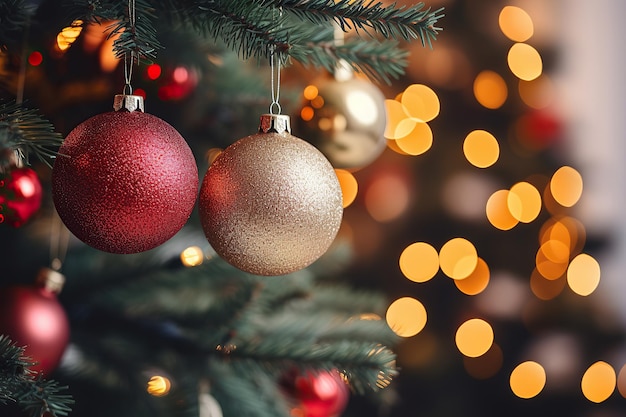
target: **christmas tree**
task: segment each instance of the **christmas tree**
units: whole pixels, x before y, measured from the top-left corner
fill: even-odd
[[[626,367],[623,354],[624,330],[611,306],[597,294],[600,255],[610,246],[606,235],[588,230],[578,217],[581,177],[571,156],[566,119],[553,102],[562,46],[541,33],[569,9],[491,2],[433,0],[430,4],[353,1],[39,1],[0,1],[0,143],[3,172],[0,295],[0,324],[13,333],[0,339],[0,415],[143,416],[307,416],[596,415],[620,415],[626,393]],[[165,160],[147,146],[107,173],[123,177],[100,188],[87,181],[96,178],[135,140],[148,144],[148,134],[128,118],[100,120],[89,131],[118,123],[104,133],[96,158],[81,160],[67,144],[81,136],[73,130],[93,117],[110,114],[115,95],[145,97],[145,110],[178,131],[193,154]],[[291,171],[310,172],[305,178],[322,178],[309,157],[271,178],[269,166],[293,164],[304,150],[259,130],[259,116],[269,114],[271,123],[281,122],[281,112],[290,115],[293,135],[311,142],[331,163],[341,185],[343,214],[338,231],[336,183],[304,181],[305,195],[280,201],[262,179],[290,190]],[[309,224],[311,214],[293,220],[305,196],[323,195],[323,220],[292,238],[293,225]],[[254,148],[244,164],[236,165],[242,147],[229,146],[253,135],[280,146]],[[135,194],[150,200],[148,213],[128,216],[117,210]],[[25,329],[34,302],[50,310],[35,332]],[[271,247],[249,263],[240,249],[251,241]],[[148,188],[140,172],[157,174],[166,187]],[[225,220],[240,212],[256,214],[257,223]],[[62,171],[55,162],[84,161],[77,171]],[[186,189],[201,189],[197,205],[185,201]],[[93,233],[92,217],[117,233]],[[197,166],[198,184],[180,174]],[[31,340],[51,334],[39,351]],[[202,188],[208,174],[221,185]],[[350,97],[359,104],[357,114],[344,101]],[[122,98],[121,112],[138,101]],[[30,200],[16,184],[30,184]],[[157,236],[150,249],[136,247]],[[214,201],[237,204],[222,210]]]
[[[344,62],[354,70],[384,82],[399,76],[406,65],[406,54],[395,39],[416,40],[429,45],[440,29],[435,26],[441,14],[419,5],[400,8],[356,2],[106,2],[79,1],[63,3],[2,2],[3,94],[3,186],[12,190],[3,207],[3,220],[19,228],[39,209],[38,218],[23,229],[3,231],[3,256],[27,252],[51,266],[25,279],[10,280],[4,294],[5,330],[17,340],[3,339],[3,399],[34,415],[90,414],[167,415],[289,415],[291,409],[307,415],[336,415],[344,410],[350,390],[361,394],[387,387],[396,373],[392,346],[397,339],[382,320],[385,300],[379,294],[354,289],[327,276],[344,267],[350,252],[338,241],[315,266],[301,270],[327,250],[336,230],[317,256],[283,268],[265,270],[260,275],[289,275],[277,277],[255,276],[233,267],[212,251],[195,220],[179,224],[152,244],[148,235],[160,235],[174,216],[188,221],[189,209],[180,209],[179,189],[185,188],[184,169],[197,178],[196,162],[206,170],[209,162],[202,155],[256,130],[261,107],[270,104],[267,81],[272,77],[270,114],[278,108],[281,68],[297,62],[331,71]],[[148,68],[147,79],[156,79],[163,70],[169,81],[156,92],[166,106],[155,103],[150,113],[169,113],[183,101],[195,111],[176,116],[188,117],[185,138],[194,151],[190,166],[184,158],[171,161],[173,172],[166,172],[166,164],[185,143],[169,124],[153,117],[146,123],[157,131],[170,130],[165,142],[182,144],[169,147],[153,168],[166,174],[151,182],[174,178],[168,197],[149,190],[156,200],[169,199],[147,217],[165,216],[145,229],[135,211],[129,218],[133,228],[117,234],[109,247],[104,236],[91,228],[83,234],[70,226],[88,246],[69,236],[45,196],[50,190],[50,175],[44,170],[56,159],[54,173],[60,177],[61,165],[81,160],[72,153],[70,126],[85,121],[68,117],[68,103],[51,104],[48,94],[71,101],[69,90],[85,88],[83,97],[96,115],[104,93],[116,87],[123,103],[115,115],[126,119],[104,138],[125,137],[118,145],[107,142],[105,149],[122,148],[136,135],[143,135],[144,120],[125,136],[121,131],[136,114],[129,101],[156,94],[138,71]],[[38,170],[43,187],[38,188],[35,199],[28,199],[17,176],[25,162]],[[59,191],[55,206],[70,200],[68,207],[81,207],[69,218],[95,212],[74,199],[98,187],[83,186],[73,191]],[[124,193],[135,180],[125,176],[123,185],[103,199],[117,198],[126,206],[136,197]],[[93,73],[94,48],[107,53],[114,68],[100,67]],[[146,173],[154,148],[140,158],[131,175]],[[364,38],[338,42],[335,34],[355,28]],[[33,320],[34,309],[47,310],[47,330]],[[84,166],[61,184],[89,177]],[[130,230],[151,231],[129,246]],[[55,381],[44,381],[52,373],[69,386],[70,397]],[[190,182],[191,205],[195,204],[198,183]],[[289,248],[277,257],[282,264],[291,252],[309,254]],[[33,229],[49,235],[43,241],[27,232]],[[107,210],[102,216],[124,223],[117,214]],[[26,213],[15,208],[20,202],[34,209]],[[97,156],[109,165],[116,157]],[[126,161],[112,169],[120,172],[128,166]],[[20,269],[29,264],[23,260],[11,266]],[[98,391],[98,406],[89,399]],[[55,328],[52,339],[41,336]],[[96,129],[109,123],[95,120]],[[319,238],[303,236],[318,245]],[[95,167],[93,176],[107,168]],[[64,364],[56,371],[62,352]],[[97,199],[88,195],[88,206]]]

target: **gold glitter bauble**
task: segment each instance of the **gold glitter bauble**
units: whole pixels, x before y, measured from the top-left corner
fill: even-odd
[[[332,77],[318,80],[306,88],[304,93],[305,101],[297,119],[297,132],[319,149],[329,160],[334,167],[352,170],[357,170],[370,164],[382,153],[386,146],[384,135],[386,124],[385,98],[382,92],[369,81],[354,77],[343,81]]]
[[[339,229],[343,213],[341,188],[333,168],[323,154],[310,144],[290,134],[288,116],[278,115],[262,115],[260,133],[243,138],[226,148],[208,169],[201,187],[199,201],[200,216],[204,232],[209,242],[218,254],[229,263],[242,270],[253,274],[269,276],[282,275],[302,269],[316,260],[327,251]]]

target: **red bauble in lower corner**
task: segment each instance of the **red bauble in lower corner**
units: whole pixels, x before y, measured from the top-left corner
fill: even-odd
[[[47,375],[52,372],[58,365],[69,341],[70,328],[67,316],[57,297],[64,276],[48,269],[43,269],[35,285],[12,286],[0,289],[0,333],[8,336],[19,346],[25,346],[25,354],[37,364],[29,368]]]
[[[69,230],[82,241],[95,248],[106,252],[123,254],[143,252],[158,246],[168,240],[182,228],[187,221],[195,204],[198,188],[198,170],[191,150],[181,135],[169,124],[155,116],[138,111],[116,111],[97,115],[80,124],[69,134],[60,148],[52,172],[52,193],[54,203],[60,217]]]
[[[26,167],[14,168],[5,173],[0,173],[0,223],[5,223],[15,227],[19,227],[26,223],[39,209],[41,205],[43,192],[40,181],[36,173],[30,168]]]
[[[289,380],[284,385],[287,394],[297,402],[296,406],[297,412],[292,414],[304,417],[338,417],[345,409],[349,399],[349,388],[337,370],[330,371],[320,371],[317,373],[308,372],[303,374],[289,375]]]

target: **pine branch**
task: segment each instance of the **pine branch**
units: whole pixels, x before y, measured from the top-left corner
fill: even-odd
[[[5,50],[14,45],[19,44],[25,30],[29,23],[31,15],[34,9],[23,0],[0,0],[0,51]]]
[[[42,377],[28,368],[35,364],[24,355],[24,348],[19,347],[6,336],[0,334],[0,403],[15,402],[31,417],[40,417],[46,412],[50,413],[52,417],[59,417],[68,415],[71,410],[70,405],[74,402],[70,395],[62,394],[68,387],[61,386],[55,381],[43,381]]]
[[[230,363],[218,360],[213,360],[209,362],[212,383],[211,392],[222,406],[225,416],[258,417],[289,417],[289,408],[284,398],[280,392],[275,379],[269,375],[256,363],[244,363],[236,361]]]
[[[296,368],[303,371],[312,370],[329,370],[336,369],[345,374],[352,388],[357,392],[361,394],[368,390],[376,390],[388,386],[393,378],[397,373],[395,366],[395,354],[388,348],[379,344],[357,342],[345,340],[329,343],[307,344],[300,341],[289,339],[280,339],[280,344],[276,344],[276,339],[268,341],[257,339],[243,341],[227,353],[231,359],[244,361],[242,366],[250,366],[254,363],[262,363],[266,369],[278,374]]]
[[[36,109],[25,109],[23,106],[14,101],[10,102],[0,103],[0,149],[18,150],[27,156],[32,153],[48,166],[52,166],[48,160],[56,157],[56,151],[50,148],[58,148],[61,144],[63,140],[61,135],[55,131],[51,123],[43,118]],[[4,162],[6,165],[7,161],[1,161],[0,164]]]
[[[374,38],[375,33],[386,38],[411,40],[420,39],[422,43],[431,46],[440,29],[434,25],[443,16],[440,9],[434,12],[423,10],[423,4],[407,7],[383,6],[379,3],[359,1],[342,1],[338,2],[323,0],[306,1],[298,0],[249,0],[236,2],[228,1],[198,1],[192,6],[186,2],[174,9],[161,9],[159,14],[174,16],[179,24],[187,24],[206,36],[222,40],[226,46],[235,51],[243,58],[267,58],[271,50],[278,51],[284,59],[291,58],[304,63],[323,67],[331,71],[335,69],[340,61],[347,61],[357,70],[365,73],[372,78],[388,82],[402,74],[407,64],[407,52],[399,49],[397,42],[381,42]],[[361,38],[337,46],[334,40],[334,30],[333,21],[337,22],[344,31],[354,27],[371,35],[369,40]]]
[[[382,81],[387,83],[403,74],[408,62],[408,52],[398,47],[398,43],[394,41],[373,41],[366,42],[361,39],[351,39],[342,44],[337,44],[333,39],[332,30],[317,30],[311,32],[307,42],[301,45],[293,45],[289,51],[290,56],[305,65],[312,65],[318,67],[322,67],[331,73],[335,71],[340,62],[348,62],[354,70],[365,74],[372,79]]]
[[[362,30],[374,37],[374,31],[386,38],[420,39],[423,45],[431,43],[442,29],[434,25],[443,17],[441,8],[433,12],[429,9],[423,10],[424,2],[408,7],[402,6],[398,8],[394,5],[385,6],[380,2],[375,3],[373,0],[359,1],[300,0],[280,0],[276,1],[260,0],[261,7],[279,7],[286,11],[317,24],[329,21],[335,21],[340,27],[345,32],[351,29]]]
[[[117,36],[113,44],[114,55],[119,59],[125,57],[132,57],[134,63],[140,62],[149,62],[156,57],[157,51],[162,48],[157,36],[157,32],[154,24],[155,10],[150,1],[146,0],[135,0],[134,19],[129,15],[128,2],[111,0],[107,1],[81,0],[74,0],[66,5],[73,18],[89,22],[114,21],[107,29],[110,37]]]

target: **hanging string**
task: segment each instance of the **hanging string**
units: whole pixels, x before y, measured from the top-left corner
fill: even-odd
[[[50,253],[51,269],[58,271],[60,270],[65,259],[69,242],[69,232],[63,225],[58,214],[54,211],[52,220],[50,240]]]
[[[130,63],[128,57],[129,53],[127,51],[124,55],[124,73],[125,83],[123,93],[125,95],[127,94],[132,95],[133,90],[131,84],[133,68],[134,63],[136,58],[135,57],[134,51],[130,50]],[[131,28],[131,32],[135,32],[136,17],[136,13],[135,0],[129,0],[128,5],[128,11],[129,21]],[[128,93],[126,92],[128,87]]]
[[[277,114],[281,114],[281,107],[279,103],[280,91],[280,87],[281,65],[280,58],[278,58],[278,63],[276,64],[275,44],[270,47],[270,56],[271,82],[271,97],[272,101],[269,107],[269,111],[271,115]],[[274,106],[277,110],[277,113],[274,113]]]

